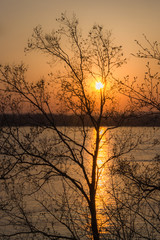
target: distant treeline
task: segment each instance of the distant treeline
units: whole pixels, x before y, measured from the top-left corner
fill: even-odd
[[[49,114],[45,116],[41,114],[19,114],[21,115],[15,114],[0,114],[0,125],[1,127],[10,126],[43,126],[56,124],[54,125],[59,126],[82,126],[82,123],[87,126],[94,126],[88,116],[81,116],[81,118],[75,115]],[[160,114],[151,114],[147,113],[147,114],[136,114],[125,116],[122,114],[118,114],[108,117],[102,119],[101,125],[106,126],[118,126],[116,125],[123,126],[160,126]]]

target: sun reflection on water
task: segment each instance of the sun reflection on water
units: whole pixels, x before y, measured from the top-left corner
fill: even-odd
[[[99,132],[101,140],[100,141],[98,156],[97,163],[97,170],[98,182],[96,198],[97,211],[97,215],[99,224],[103,230],[102,231],[104,231],[104,226],[105,224],[105,229],[109,227],[110,225],[109,220],[108,222],[106,216],[108,215],[104,214],[104,205],[108,205],[112,204],[112,200],[111,200],[109,192],[110,180],[109,168],[109,164],[108,160],[112,153],[112,142],[110,141],[109,134],[106,127],[102,127]],[[95,142],[96,136],[96,131],[93,132],[93,138]],[[108,192],[107,190],[108,188]]]

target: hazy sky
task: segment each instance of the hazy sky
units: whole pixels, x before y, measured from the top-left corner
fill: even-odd
[[[46,66],[47,59],[43,55],[43,59],[39,54],[31,53],[25,57],[24,48],[27,44],[27,39],[31,36],[33,28],[38,24],[42,25],[44,29],[49,30],[56,27],[56,21],[55,20],[62,12],[66,11],[69,17],[74,12],[79,19],[80,25],[84,32],[88,31],[94,23],[102,24],[107,29],[112,30],[114,37],[119,44],[123,46],[125,51],[129,52],[133,52],[136,46],[134,42],[135,39],[143,40],[142,33],[145,33],[149,39],[160,41],[160,0],[0,0],[0,63],[17,63],[22,61],[29,65],[30,71],[36,77],[45,75],[48,70]]]

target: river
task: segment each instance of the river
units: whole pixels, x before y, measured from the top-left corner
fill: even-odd
[[[140,183],[140,177],[147,182],[147,177],[159,182],[159,174],[160,134],[160,128],[144,127],[124,127],[109,129],[102,127],[100,131],[101,139],[98,156],[99,180],[97,191],[97,215],[102,234],[102,239],[158,239],[157,236],[160,237],[159,221],[160,217],[160,190],[151,192],[139,186],[137,180],[133,178],[137,175]],[[69,232],[66,226],[68,223],[72,230],[79,225],[77,233],[81,232],[81,239],[88,239],[82,236],[85,231],[89,231],[89,212],[83,197],[79,193],[72,185],[63,178],[56,175],[54,171],[51,174],[49,165],[41,164],[41,159],[36,160],[34,155],[27,155],[27,151],[35,151],[36,154],[47,159],[55,159],[49,162],[62,169],[82,185],[87,194],[89,195],[82,170],[78,169],[76,164],[70,159],[67,147],[62,144],[57,137],[52,129],[46,129],[42,131],[27,127],[15,130],[17,138],[15,142],[12,146],[19,156],[23,155],[23,161],[32,161],[32,167],[28,164],[25,165],[25,173],[19,167],[19,178],[12,181],[9,180],[9,184],[2,187],[3,197],[1,197],[1,205],[6,204],[6,209],[1,208],[0,230],[8,232],[25,231],[28,227],[26,222],[31,222],[35,229],[39,229],[43,232],[51,233],[59,231],[63,234]],[[83,162],[87,174],[90,175],[90,168],[92,160],[92,155],[95,145],[95,130],[90,127],[84,132],[82,128],[76,127],[61,127],[58,129],[68,137],[67,143],[69,143],[76,158]],[[126,175],[120,174],[117,170],[119,166],[124,167],[123,171],[126,171]],[[15,156],[12,151],[12,154],[8,154],[8,158],[15,160]],[[23,149],[19,144],[19,140],[27,150],[25,154]],[[133,168],[135,175],[127,175]],[[37,235],[36,239],[44,239]]]

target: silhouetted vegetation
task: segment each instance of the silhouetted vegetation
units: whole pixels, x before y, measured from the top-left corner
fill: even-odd
[[[49,239],[60,240],[64,239],[77,240],[103,240],[113,239],[120,240],[143,239],[154,240],[160,237],[159,221],[160,205],[159,206],[160,194],[159,178],[160,172],[160,157],[159,150],[149,159],[151,164],[134,161],[134,153],[141,149],[145,151],[159,146],[160,142],[157,128],[153,128],[153,134],[141,132],[140,127],[135,134],[135,128],[121,128],[121,126],[160,126],[159,116],[160,108],[160,81],[159,72],[152,75],[149,63],[143,82],[138,82],[137,77],[132,81],[128,76],[123,79],[119,79],[114,76],[116,69],[122,66],[126,61],[123,55],[122,46],[115,46],[109,31],[105,31],[101,25],[94,25],[89,32],[87,38],[83,38],[76,16],[70,19],[63,13],[56,21],[60,24],[58,29],[46,34],[40,26],[35,27],[31,38],[28,42],[26,52],[37,50],[51,57],[53,61],[60,63],[63,70],[52,74],[50,84],[44,79],[35,82],[27,81],[25,74],[27,70],[23,64],[16,66],[0,66],[1,99],[0,106],[0,123],[1,127],[0,142],[0,184],[1,188],[0,205],[0,238],[8,240],[27,239],[44,240]],[[147,42],[152,49],[141,47],[143,46],[137,42],[141,50],[136,57],[151,58],[159,62],[160,58],[159,44]],[[123,113],[118,112],[118,98],[120,94],[125,95],[129,101],[127,106]],[[103,88],[93,93],[90,87],[91,82],[96,82],[97,78],[102,82]],[[63,115],[55,114],[56,104],[55,97],[61,104],[64,108]],[[107,152],[98,159],[105,144]],[[23,103],[29,110],[30,114],[24,114]],[[71,126],[68,128],[59,128],[59,126]],[[139,160],[144,160],[141,155]],[[77,129],[73,126],[81,126]],[[55,96],[55,86],[57,87]]]
[[[101,124],[101,126],[135,126],[133,127],[140,126],[154,126],[152,127],[160,126],[160,114],[158,113],[147,113],[137,114],[127,115],[125,116],[117,113],[116,116],[111,116],[106,119],[102,119]],[[21,115],[13,114],[3,114],[5,115],[0,115],[0,125],[1,127],[10,126],[44,126],[52,124],[47,120],[51,118],[51,114],[47,114],[48,118],[41,114],[19,114]],[[53,114],[52,116],[54,119],[56,127],[57,126],[82,126],[82,122],[80,120],[78,116],[73,115]],[[92,122],[88,116],[86,115],[87,116],[83,116],[85,126],[93,126]]]

